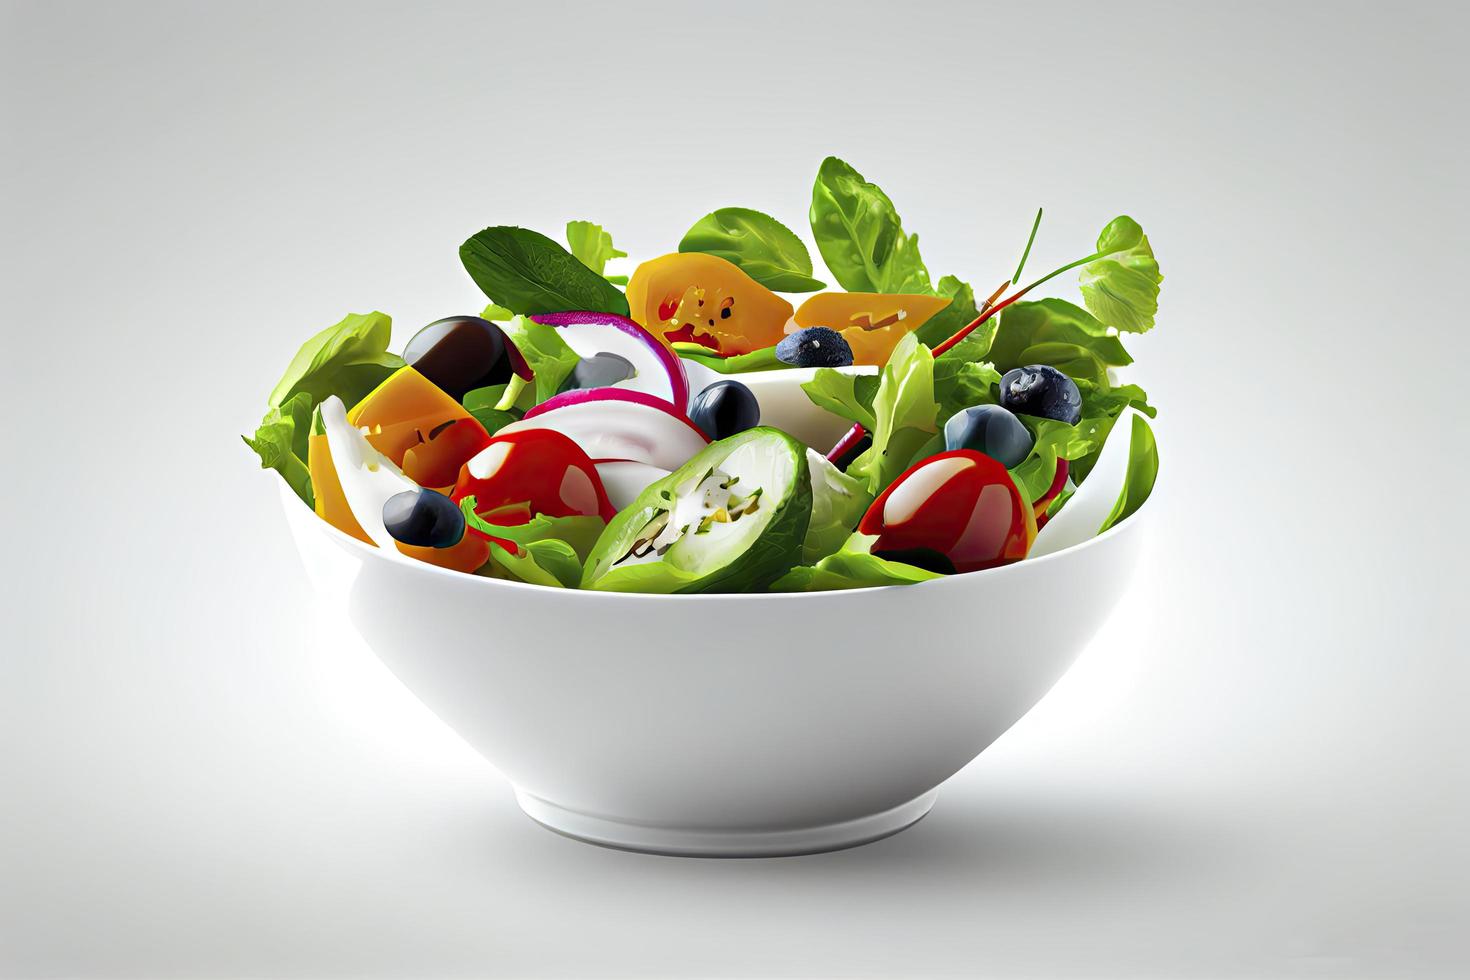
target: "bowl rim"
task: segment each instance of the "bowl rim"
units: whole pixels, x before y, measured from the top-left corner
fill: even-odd
[[[824,597],[886,592],[961,582],[982,582],[1079,554],[1100,544],[1129,533],[1139,525],[1141,515],[1148,510],[1156,493],[1152,493],[1137,510],[1125,520],[1081,543],[1044,555],[992,568],[908,584],[873,586],[851,589],[804,592],[674,593],[618,592],[551,587],[490,577],[448,569],[395,553],[390,555],[376,545],[369,545],[340,530],[315,513],[314,509],[308,510],[310,522],[332,542],[347,551],[362,553],[364,560],[373,559],[401,566],[421,574],[449,576],[457,580],[474,579],[491,589],[505,588],[582,597],[570,601],[590,601],[594,598],[624,600],[701,602],[771,600],[798,600],[819,601]],[[302,507],[305,503],[283,480],[277,479],[278,490],[283,507]]]

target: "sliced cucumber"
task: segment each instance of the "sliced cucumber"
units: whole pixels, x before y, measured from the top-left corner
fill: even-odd
[[[759,426],[708,446],[671,474],[651,484],[610,522],[591,552],[582,584],[583,588],[605,591],[666,593],[737,592],[762,589],[798,562],[812,510],[812,487],[805,446],[777,429]]]

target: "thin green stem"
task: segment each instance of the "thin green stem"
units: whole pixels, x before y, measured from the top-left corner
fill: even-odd
[[[1039,207],[1032,228],[1015,273],[1011,278],[1011,282],[1017,282],[1020,278],[1036,236],[1043,213],[1043,209]]]

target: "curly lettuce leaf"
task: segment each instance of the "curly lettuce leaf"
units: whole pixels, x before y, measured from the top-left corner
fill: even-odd
[[[772,290],[784,292],[807,292],[823,289],[826,284],[812,277],[812,262],[806,247],[795,233],[774,218],[759,211],[736,207],[726,207],[712,212],[695,223],[679,243],[678,252],[699,252],[715,255],[736,265],[753,279]]]
[[[996,402],[996,397],[992,386],[1000,381],[1001,375],[994,365],[983,359],[989,351],[994,331],[991,320],[958,344],[934,360],[934,393],[940,407],[937,419],[941,425],[956,413],[966,408]]]
[[[1145,332],[1154,326],[1158,296],[1162,275],[1147,238],[1138,223],[1128,216],[1118,216],[1104,228],[1097,241],[1097,257],[1083,266],[1079,275],[1079,283],[1086,307],[1103,323],[1126,332]]]
[[[623,293],[552,239],[532,230],[510,226],[493,226],[482,230],[465,241],[460,249],[462,263],[474,281],[495,304],[524,315],[575,310],[607,312],[627,316],[630,310]]]
[[[350,408],[404,364],[401,358],[387,352],[391,334],[391,318],[379,311],[365,314],[349,314],[336,324],[321,331],[303,344],[270,394],[267,405],[279,408],[299,393],[307,393],[314,405],[335,394]]]
[[[565,341],[557,327],[537,322],[526,315],[515,317],[506,329],[507,334],[526,360],[534,375],[534,403],[539,403],[555,395],[581,359]]]
[[[848,469],[849,473],[865,482],[869,493],[876,496],[909,466],[920,449],[931,443],[938,430],[936,422],[939,409],[934,390],[934,360],[929,349],[909,333],[901,339],[881,372],[873,404],[874,425],[871,430],[874,443]]]
[[[907,585],[942,577],[940,574],[903,563],[884,559],[871,554],[870,550],[877,537],[854,532],[839,550],[812,565],[793,568],[769,587],[772,592],[813,592],[895,585]]]
[[[917,236],[905,234],[897,211],[887,195],[848,164],[833,156],[822,162],[813,189],[810,220],[817,246],[829,270],[847,292],[931,293],[930,276],[919,253]]]
[[[599,225],[586,221],[573,220],[567,223],[566,236],[572,255],[594,272],[615,284],[626,284],[627,276],[609,276],[605,274],[606,263],[613,258],[626,257],[627,253],[613,246],[612,236]]]
[[[280,406],[269,409],[253,437],[242,436],[243,441],[260,457],[262,469],[275,469],[299,497],[310,507],[314,506],[314,493],[307,462],[314,404],[311,394],[300,390]]]
[[[552,517],[540,514],[521,524],[501,525],[487,521],[475,513],[475,497],[463,498],[460,504],[467,526],[492,537],[490,548],[491,562],[504,576],[540,585],[567,588],[578,588],[586,559],[606,523],[598,516]],[[514,550],[505,547],[502,542],[512,543]]]

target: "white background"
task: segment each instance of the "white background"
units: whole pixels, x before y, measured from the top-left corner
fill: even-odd
[[[1457,596],[1464,596],[1466,147],[1463,15],[1446,4],[782,4],[643,6],[5,4],[0,29],[4,466],[0,745],[0,975],[574,975],[1451,976],[1466,971],[1466,670]],[[1118,614],[1054,694],[945,788],[931,817],[899,836],[855,851],[799,859],[716,862],[639,856],[570,843],[521,817],[505,782],[358,648],[318,623],[271,485],[240,441],[299,341],[352,309],[391,312],[400,344],[418,325],[483,302],[455,259],[458,242],[487,223],[520,223],[555,233],[569,217],[602,221],[635,258],[668,252],[691,222],[718,205],[760,207],[801,229],[817,163],[840,154],[891,193],[935,276],[954,271],[982,288],[1007,276],[1036,205],[1048,208],[1032,270],[1080,256],[1109,217],[1127,211],[1148,230],[1166,273],[1158,330],[1131,345],[1160,415],[1164,465],[1147,564]]]

